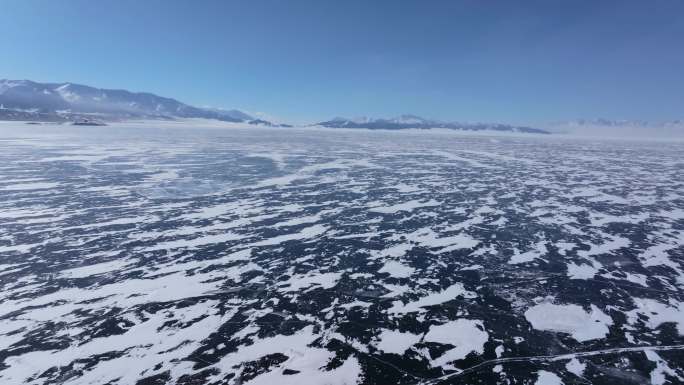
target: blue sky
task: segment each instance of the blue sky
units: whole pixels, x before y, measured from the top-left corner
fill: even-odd
[[[677,0],[632,1],[560,0],[518,1],[281,0],[218,1],[128,0],[3,0],[0,4],[0,37],[3,43],[0,78],[79,83],[95,86],[153,92],[195,105],[234,108],[258,112],[287,121],[308,122],[339,116],[391,116],[406,113],[447,120],[529,123],[580,118],[595,118],[663,120],[684,118],[684,2]]]

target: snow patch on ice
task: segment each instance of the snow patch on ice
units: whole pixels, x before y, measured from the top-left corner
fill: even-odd
[[[404,304],[400,301],[395,301],[392,307],[387,311],[392,314],[416,312],[423,311],[422,307],[437,305],[454,299],[460,296],[467,298],[475,298],[476,294],[465,289],[462,283],[456,283],[439,292],[433,293],[423,297],[416,301]]]
[[[424,337],[424,341],[452,345],[455,347],[447,351],[442,355],[432,361],[432,366],[443,366],[455,360],[459,360],[464,358],[470,353],[482,354],[484,351],[484,344],[489,340],[489,335],[485,330],[481,320],[459,319],[441,325],[431,326],[428,332]]]
[[[563,385],[562,379],[554,373],[547,371],[541,370],[537,372],[537,379],[534,385]]]
[[[401,355],[412,346],[420,341],[421,335],[414,334],[407,332],[402,332],[395,330],[383,329],[381,333],[378,337],[379,341],[376,346],[380,350],[386,353],[392,353]]]
[[[591,309],[588,313],[580,306],[572,304],[566,305],[558,305],[546,302],[534,306],[530,308],[524,313],[525,317],[532,325],[535,329],[540,330],[568,333],[577,341],[582,342],[594,339],[604,338],[609,333],[608,326],[613,324],[612,318],[604,313],[595,305],[591,305]]]

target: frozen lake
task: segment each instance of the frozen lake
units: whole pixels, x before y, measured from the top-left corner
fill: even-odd
[[[556,136],[471,136],[456,132],[238,128],[226,129],[36,126],[4,125],[0,128],[0,380],[4,384],[363,384],[586,383],[684,383],[684,143],[573,139]]]

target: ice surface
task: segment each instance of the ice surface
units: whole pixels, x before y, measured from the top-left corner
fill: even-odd
[[[1,125],[0,135],[0,384],[282,384],[426,383],[622,383],[628,377],[636,383],[680,383],[684,377],[681,355],[684,342],[684,185],[681,178],[684,143],[583,140],[553,137],[480,136],[434,131],[389,132],[261,128],[201,129],[176,122],[160,127],[117,124],[101,128]]]

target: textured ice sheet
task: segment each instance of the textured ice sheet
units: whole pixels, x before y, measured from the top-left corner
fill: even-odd
[[[15,384],[271,384],[434,383],[438,377],[446,383],[618,383],[622,381],[662,383],[683,382],[684,306],[684,191],[682,143],[590,141],[528,136],[482,137],[440,132],[387,132],[318,130],[238,129],[220,130],[107,127],[99,128],[3,126],[0,137],[0,383]]]

